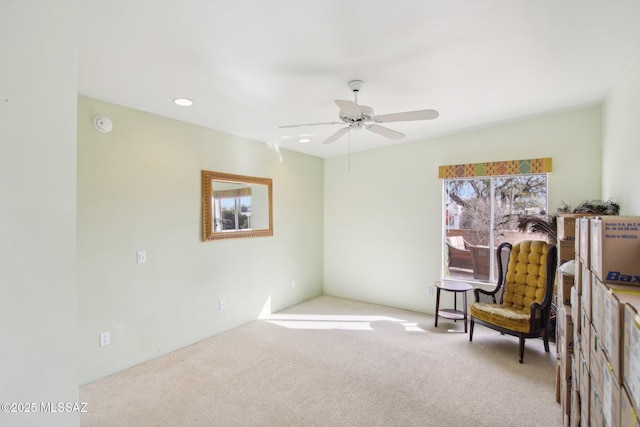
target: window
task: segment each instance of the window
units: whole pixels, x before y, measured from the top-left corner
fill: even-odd
[[[232,197],[222,198],[214,200],[214,206],[215,212],[220,212],[220,214],[215,220],[215,231],[234,231],[246,229],[250,229],[251,201],[251,196],[246,197]]]
[[[502,242],[514,243],[526,239],[537,239],[544,240],[545,236],[517,231],[517,220],[522,215],[530,215],[546,217],[548,209],[547,192],[548,194],[547,173],[523,173],[484,176],[475,176],[447,177],[443,180],[444,237],[443,248],[443,278],[489,282],[497,280],[497,264],[495,258],[495,249]]]
[[[213,224],[215,232],[226,232],[251,229],[251,206],[252,198],[251,187],[244,184],[225,182],[218,185],[222,189],[213,192],[212,202],[213,206]]]

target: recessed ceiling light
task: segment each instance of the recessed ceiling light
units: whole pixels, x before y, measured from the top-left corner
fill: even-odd
[[[297,141],[301,143],[306,143],[310,142],[310,139],[308,138],[301,138]]]
[[[189,106],[193,105],[193,101],[191,99],[187,98],[178,98],[174,99],[174,101],[175,104],[181,106]]]

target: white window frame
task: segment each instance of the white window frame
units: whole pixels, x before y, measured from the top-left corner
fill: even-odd
[[[454,280],[471,281],[483,283],[492,283],[497,275],[495,269],[495,250],[490,252],[489,281],[487,282],[471,278],[452,277],[451,272],[447,276],[447,246],[445,242],[449,225],[447,222],[447,205],[448,201],[447,188],[447,184],[452,181],[467,180],[490,180],[490,197],[491,203],[490,207],[489,230],[489,247],[496,248],[495,239],[496,230],[495,217],[495,204],[496,200],[495,193],[495,183],[497,179],[522,177],[523,176],[536,176],[540,175],[545,177],[545,204],[544,211],[548,214],[549,198],[549,173],[531,173],[529,174],[505,175],[475,176],[473,177],[455,177],[442,179],[442,229],[441,264],[441,276],[442,280]],[[523,239],[528,235],[523,233]]]

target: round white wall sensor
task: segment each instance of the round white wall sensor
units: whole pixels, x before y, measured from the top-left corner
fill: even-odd
[[[97,130],[101,132],[106,133],[111,131],[113,126],[111,121],[108,117],[102,116],[96,116],[94,120],[94,125]]]

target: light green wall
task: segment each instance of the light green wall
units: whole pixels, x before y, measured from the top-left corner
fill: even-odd
[[[581,200],[600,198],[601,168],[601,110],[598,106],[570,111],[560,112],[433,139],[374,151],[352,154],[349,174],[346,156],[325,160],[325,245],[324,290],[327,294],[430,313],[434,311],[434,297],[426,292],[440,276],[441,262],[442,181],[437,178],[440,165],[545,157],[553,157],[553,173],[549,175],[550,209],[557,209],[564,202],[575,207]]]
[[[554,158],[554,172],[551,176],[551,206],[599,196],[619,200],[624,214],[640,215],[640,191],[635,184],[640,133],[640,54],[634,58],[607,99],[604,117],[603,165],[599,162],[601,115],[598,107],[559,113],[375,152],[354,154],[349,175],[344,156],[323,161],[283,150],[280,154],[248,140],[77,96],[77,0],[26,0],[0,3],[0,95],[0,270],[2,345],[0,352],[0,402],[78,402],[78,385],[256,318],[269,303],[274,311],[323,292],[323,229],[325,237],[324,285],[327,293],[432,313],[434,301],[425,291],[440,274],[440,189],[436,166],[443,164],[548,156]],[[200,243],[199,169],[274,177],[275,236],[268,238]],[[78,425],[78,414],[0,414],[0,425]],[[116,126],[111,134],[97,134],[90,125],[95,114],[109,114]],[[98,334],[106,329],[112,332],[112,345],[98,348]],[[146,249],[148,263],[136,265],[135,252]],[[219,298],[226,298],[228,308],[221,313],[216,307]],[[76,214],[77,220],[78,261],[76,266]],[[78,132],[78,160],[76,164],[76,128]]]
[[[71,426],[79,424],[79,413],[47,413],[40,411],[40,402],[78,402],[76,267],[76,112],[77,90],[77,0],[23,0],[0,2],[0,311],[0,402],[36,403],[37,413],[0,413],[0,426]]]
[[[285,150],[277,151],[265,144],[244,139],[209,129],[80,96],[78,102],[78,287],[80,338],[80,381],[85,383],[258,318],[265,309],[278,310],[322,294],[323,272],[323,159]],[[201,170],[273,178],[274,237],[201,242]],[[113,122],[112,133],[100,133],[93,128],[92,121],[96,115],[107,115]],[[111,345],[99,348],[99,333],[110,330]],[[147,263],[136,264],[137,250],[146,250]],[[226,300],[226,310],[219,310],[219,299]]]
[[[602,191],[604,199],[615,199],[620,205],[622,215],[640,215],[640,188],[637,183],[640,169],[640,50],[632,60],[618,80],[616,85],[609,95],[605,104],[604,113],[603,170],[603,187]]]

